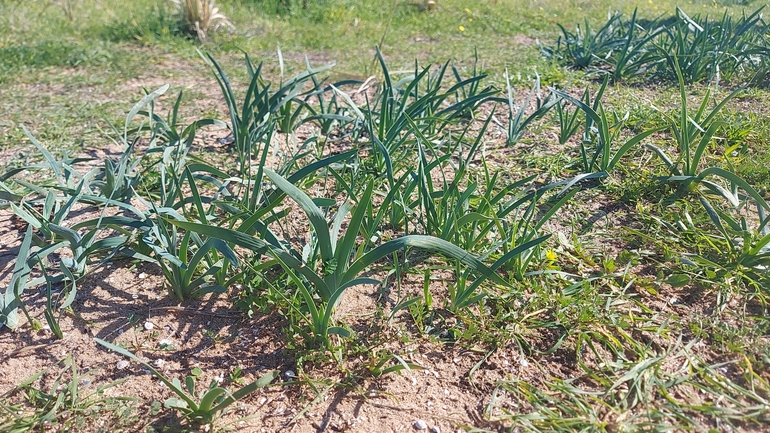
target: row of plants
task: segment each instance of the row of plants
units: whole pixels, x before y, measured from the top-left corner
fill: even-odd
[[[686,227],[708,237],[712,249],[680,258],[683,266],[668,282],[681,286],[694,277],[706,280],[735,277],[764,297],[768,286],[768,202],[730,168],[729,152],[717,152],[721,109],[741,91],[737,90],[712,107],[709,93],[694,111],[688,107],[685,78],[677,55],[665,59],[677,79],[681,98],[678,110],[660,112],[665,124],[631,134],[626,117],[607,108],[602,100],[608,78],[594,94],[588,88],[579,96],[552,88],[544,98],[536,79],[530,98],[517,105],[510,81],[504,98],[498,89],[484,84],[485,76],[474,68],[468,78],[448,63],[436,68],[414,66],[413,74],[400,78],[392,74],[378,51],[381,78],[375,93],[366,93],[364,83],[353,81],[329,83],[319,77],[331,66],[311,68],[275,86],[265,79],[261,66],[246,56],[247,84],[237,91],[215,59],[206,58],[214,71],[230,114],[229,120],[202,119],[186,124],[180,118],[181,92],[165,118],[154,107],[169,86],[150,92],[130,110],[123,125],[112,129],[122,156],[91,169],[82,169],[91,159],[53,155],[29,134],[43,158],[41,163],[10,169],[0,177],[0,196],[27,225],[10,284],[0,299],[0,323],[11,328],[19,326],[22,313],[32,326],[40,326],[24,302],[32,288],[44,287],[47,300],[43,316],[54,335],[61,339],[60,316],[74,305],[82,278],[117,257],[156,264],[163,273],[170,296],[183,301],[212,293],[228,294],[246,309],[265,305],[264,297],[283,297],[293,328],[300,330],[306,348],[322,348],[339,361],[353,332],[335,312],[349,288],[363,284],[383,288],[385,279],[375,278],[385,260],[401,275],[411,268],[427,273],[424,294],[400,298],[392,313],[417,306],[432,308],[429,267],[411,262],[409,252],[417,250],[453,273],[442,307],[452,314],[473,312],[492,294],[509,292],[518,282],[535,275],[551,273],[571,285],[584,282],[584,276],[548,268],[543,247],[551,236],[542,227],[588,185],[601,187],[623,168],[626,154],[647,148],[659,156],[664,171],[656,180],[673,188],[672,201],[698,201],[709,218]],[[545,185],[535,174],[518,179],[486,160],[486,131],[501,124],[511,146],[521,139],[529,124],[544,117],[558,122],[560,145],[575,158],[573,172]],[[166,404],[203,423],[244,394],[270,382],[270,374],[232,395],[214,385],[194,400],[194,388],[163,378],[164,382],[181,397]],[[226,127],[232,135],[232,164],[214,166],[194,147],[201,128]],[[91,209],[95,218],[69,225],[71,211]],[[296,142],[296,129],[310,123],[317,133],[301,143]],[[496,103],[507,106],[507,126],[496,117]],[[127,356],[134,356],[121,347],[99,340],[102,345]],[[247,301],[232,291],[235,284],[245,284]],[[296,221],[308,223],[298,234]],[[389,371],[380,364],[372,374]],[[354,102],[355,90],[365,102]],[[659,145],[672,140],[676,147]]]
[[[614,82],[638,78],[675,81],[679,78],[669,64],[668,57],[674,55],[680,67],[681,74],[686,83],[705,81],[718,82],[731,80],[736,74],[751,77],[754,84],[765,84],[768,68],[768,26],[762,15],[763,6],[752,13],[736,18],[726,13],[719,19],[698,15],[689,16],[678,7],[674,16],[643,19],[638,17],[637,10],[628,18],[617,12],[608,16],[607,21],[597,29],[593,29],[586,20],[582,29],[579,24],[574,32],[559,24],[562,33],[554,46],[541,46],[541,51],[545,57],[586,71],[593,74],[608,75]]]

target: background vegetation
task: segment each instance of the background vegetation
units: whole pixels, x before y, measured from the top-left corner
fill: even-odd
[[[351,287],[363,285],[399,293],[393,307],[368,313],[388,327],[395,316],[409,323],[407,339],[482,348],[491,355],[500,347],[516,347],[522,358],[535,361],[559,353],[571,374],[546,369],[539,384],[511,378],[492,385],[484,422],[534,431],[596,431],[760,429],[768,422],[770,348],[767,307],[770,255],[767,92],[770,36],[759,2],[577,1],[439,1],[434,9],[421,2],[312,1],[130,2],[64,1],[3,1],[0,5],[0,128],[0,199],[26,226],[11,281],[2,294],[0,317],[6,328],[47,325],[59,339],[61,315],[72,314],[80,283],[107,261],[119,258],[158,265],[170,297],[185,302],[218,293],[246,316],[275,309],[289,321],[286,333],[300,369],[332,365],[359,380],[412,368],[397,350],[375,352],[337,311]],[[78,396],[75,364],[71,381],[45,392],[30,378],[2,396],[3,425],[20,430],[100,415],[82,409],[105,403],[95,395]],[[176,395],[164,404],[193,424],[210,424],[231,404],[274,380],[275,372],[235,389],[212,384],[201,392],[194,372],[184,380],[168,379],[146,364]],[[30,315],[24,301],[33,287],[42,287],[47,297],[41,318]],[[106,146],[117,150],[116,157],[92,161],[82,157]],[[95,212],[93,218],[71,224],[70,213],[82,205]],[[101,345],[136,361],[133,349],[97,339]],[[521,407],[498,406],[503,395],[515,396]],[[228,132],[214,143],[203,135],[218,128]],[[364,368],[352,369],[346,360],[365,356]],[[222,146],[208,153],[200,141]]]

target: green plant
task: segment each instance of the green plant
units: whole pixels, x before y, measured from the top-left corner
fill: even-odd
[[[35,245],[42,246],[49,242],[54,242],[60,239],[51,225],[61,225],[78,201],[82,192],[82,188],[86,181],[84,180],[78,189],[76,194],[68,197],[59,195],[53,190],[45,191],[45,199],[39,212],[35,205],[37,200],[30,202],[21,199],[19,206],[12,202],[10,204],[15,214],[21,218],[40,233],[40,236],[35,235]]]
[[[577,107],[571,111],[566,106],[570,103],[566,100],[562,100],[556,104],[556,110],[559,121],[559,130],[558,139],[560,144],[564,144],[576,133],[580,126],[579,117],[579,113],[582,111]],[[588,89],[586,89],[581,99],[586,100]]]
[[[72,304],[77,292],[77,281],[87,273],[95,255],[104,251],[110,252],[98,262],[97,267],[114,256],[130,238],[125,231],[115,236],[101,237],[104,228],[117,220],[127,220],[141,226],[141,220],[117,217],[105,217],[106,206],[98,218],[70,227],[65,227],[68,214],[79,204],[113,205],[131,211],[137,216],[143,213],[125,202],[128,197],[128,191],[133,193],[133,184],[127,179],[130,155],[133,149],[128,143],[129,125],[135,116],[166,90],[165,86],[146,96],[132,108],[127,117],[121,140],[127,147],[117,167],[108,162],[105,167],[108,171],[103,181],[91,180],[99,173],[100,169],[92,169],[82,176],[72,165],[85,160],[65,157],[61,160],[56,159],[27,132],[31,140],[45,158],[46,162],[8,171],[5,176],[10,177],[30,168],[52,170],[58,185],[46,189],[22,180],[13,180],[37,193],[45,196],[41,212],[22,200],[19,207],[11,203],[13,211],[30,225],[27,231],[14,268],[14,273],[0,306],[0,323],[15,328],[18,324],[17,309],[21,308],[33,326],[36,322],[29,315],[21,299],[24,289],[46,284],[46,305],[44,316],[56,338],[64,337],[58,323],[60,314]],[[58,266],[51,267],[50,255],[58,256]],[[42,276],[29,280],[33,269],[38,269]],[[71,250],[69,255],[59,256],[59,252],[63,247]],[[61,290],[54,291],[54,285],[61,285]],[[92,190],[98,191],[102,195],[93,195]],[[79,232],[83,227],[89,229],[84,233]]]
[[[27,285],[31,269],[27,259],[29,256],[33,238],[32,226],[28,226],[26,234],[20,247],[9,284],[0,300],[0,324],[13,329],[19,325],[18,310],[21,305],[21,293]]]
[[[710,91],[708,91],[697,110],[693,114],[688,110],[686,90],[677,57],[668,57],[678,77],[680,96],[680,112],[678,118],[667,117],[667,119],[677,145],[679,155],[674,161],[659,147],[650,144],[646,146],[655,152],[665,164],[671,175],[660,180],[678,185],[680,194],[695,193],[701,185],[712,193],[725,199],[733,206],[738,206],[739,199],[736,188],[740,188],[759,203],[764,203],[764,199],[747,183],[734,173],[719,167],[701,168],[701,161],[713,138],[723,123],[714,119],[726,103],[744,90],[739,88],[731,93],[709,111],[707,110],[710,99]],[[711,175],[730,183],[730,189],[708,179]],[[703,202],[708,209],[709,205]]]
[[[229,111],[230,126],[238,159],[238,169],[239,173],[238,188],[234,193],[234,199],[244,209],[252,212],[265,203],[261,188],[264,174],[263,170],[270,151],[271,138],[279,118],[294,124],[290,108],[283,108],[297,97],[305,84],[312,76],[334,66],[328,65],[303,72],[282,84],[276,91],[272,93],[270,83],[265,82],[262,72],[262,63],[255,65],[246,53],[245,61],[249,79],[246,92],[241,103],[237,98],[225,73],[218,63],[208,54],[207,59],[216,72],[215,76],[218,82]],[[289,169],[296,158],[290,158],[284,169]]]
[[[12,169],[0,176],[0,180],[13,179],[14,183],[21,185],[41,198],[26,200],[22,197],[14,195],[18,200],[18,205],[13,201],[9,202],[14,213],[24,220],[37,230],[41,236],[36,236],[35,241],[36,245],[41,246],[48,242],[57,241],[57,235],[49,228],[52,224],[61,225],[76,205],[82,200],[82,196],[90,191],[92,179],[96,176],[98,169],[91,170],[85,174],[79,173],[73,166],[78,163],[91,160],[87,158],[71,158],[65,153],[61,159],[57,159],[22,126],[22,128],[29,139],[44,157],[45,161],[37,164]],[[14,177],[27,170],[52,170],[55,184],[42,186]],[[42,209],[37,209],[42,203]]]
[[[616,82],[645,74],[654,65],[656,60],[655,50],[652,43],[665,28],[662,22],[657,19],[646,22],[644,28],[637,23],[637,8],[635,8],[630,21],[621,25],[619,39],[623,43],[611,55],[607,62],[611,69],[612,80]],[[638,32],[643,34],[642,38],[637,36]]]
[[[758,218],[736,217],[711,204],[707,199],[702,198],[701,202],[719,233],[718,235],[695,226],[690,218],[686,219],[685,228],[696,236],[703,243],[704,247],[684,254],[681,260],[683,264],[689,265],[684,269],[695,274],[701,281],[714,283],[728,279],[736,279],[756,291],[764,302],[770,280],[770,233],[768,229],[769,218],[765,217],[768,206],[765,202],[756,206]],[[686,282],[691,281],[688,276]],[[758,223],[757,227],[752,226]]]
[[[122,155],[117,165],[110,159],[105,159],[103,171],[97,175],[91,183],[92,187],[98,189],[103,196],[111,200],[129,201],[140,181],[140,175],[137,170],[141,161],[131,159],[134,144],[132,143],[129,147]]]
[[[383,74],[383,78],[372,103],[367,99],[366,107],[358,107],[347,94],[337,91],[353,111],[365,130],[370,141],[372,155],[371,160],[375,175],[385,173],[390,183],[394,182],[394,168],[402,159],[407,158],[414,151],[415,141],[412,137],[414,129],[418,130],[425,136],[434,137],[452,121],[462,116],[467,116],[468,112],[494,95],[497,91],[490,86],[478,91],[477,83],[484,79],[487,75],[476,75],[458,82],[445,90],[443,84],[448,66],[448,62],[432,74],[429,66],[420,70],[416,63],[413,74],[395,82],[389,70],[379,48],[375,53]],[[458,95],[468,96],[464,99],[452,100]]]
[[[624,39],[617,33],[623,29],[620,12],[608,16],[607,20],[597,31],[593,31],[586,18],[584,22],[584,30],[578,24],[574,33],[569,31],[562,25],[557,23],[562,35],[558,38],[556,47],[541,47],[541,51],[546,58],[563,60],[581,69],[586,69],[598,62],[602,62],[625,44]]]
[[[380,259],[400,250],[410,247],[444,255],[462,262],[467,268],[467,273],[475,272],[480,274],[474,282],[474,291],[484,281],[488,279],[503,285],[508,284],[480,261],[462,249],[448,242],[431,236],[411,235],[390,240],[368,251],[355,246],[367,208],[361,204],[371,201],[373,187],[370,183],[362,195],[343,235],[339,237],[343,219],[350,210],[351,205],[345,204],[336,215],[331,231],[322,211],[309,196],[273,171],[264,170],[271,181],[297,203],[307,215],[312,228],[311,242],[305,246],[301,255],[285,249],[282,244],[269,243],[234,230],[179,221],[168,221],[178,226],[245,247],[263,254],[270,253],[298,287],[308,309],[309,318],[317,343],[326,348],[332,348],[329,334],[348,335],[344,329],[332,326],[334,309],[347,289],[359,284],[380,284],[375,279],[358,277],[360,273]]]
[[[148,231],[144,234],[142,241],[154,251],[156,255],[151,261],[159,265],[169,287],[170,293],[178,299],[183,300],[199,297],[207,293],[221,293],[227,290],[227,285],[209,284],[209,277],[225,269],[230,263],[237,266],[238,260],[231,248],[224,242],[218,239],[208,239],[204,242],[195,234],[188,231],[181,235],[177,231],[175,226],[166,222],[161,216],[184,219],[182,216],[168,210],[162,210],[154,209],[156,217]],[[219,251],[223,258],[219,260],[210,256],[215,251]],[[204,272],[200,274],[200,267],[204,263],[206,264]],[[190,255],[193,246],[192,239],[196,247],[194,254]]]
[[[544,100],[541,95],[540,82],[539,74],[536,77],[531,90],[523,105],[516,104],[513,97],[513,90],[507,69],[505,74],[507,94],[508,118],[506,145],[511,146],[520,141],[528,125],[533,121],[541,118],[551,110],[554,106],[559,104],[559,99],[553,91]],[[535,97],[535,111],[525,118],[524,114],[529,107],[530,101],[533,96]]]
[[[624,21],[619,13],[610,16],[598,31],[593,32],[586,19],[584,32],[579,25],[575,33],[570,32],[558,23],[562,33],[555,46],[541,47],[541,51],[546,58],[559,60],[590,72],[610,75],[614,81],[640,76],[677,78],[667,66],[666,57],[673,55],[677,57],[686,82],[729,79],[738,72],[758,70],[761,66],[757,60],[768,54],[762,40],[764,25],[761,14],[763,6],[747,16],[743,15],[735,21],[726,11],[719,21],[696,15],[691,18],[681,8],[677,7],[675,16],[665,19],[658,18],[651,20],[638,19],[636,9],[629,21]]]
[[[15,385],[0,397],[0,430],[18,433],[50,429],[79,430],[98,416],[103,427],[120,429],[123,424],[128,424],[133,421],[136,399],[129,397],[107,397],[104,392],[121,384],[124,380],[118,380],[105,385],[93,385],[89,388],[89,381],[99,369],[92,369],[83,374],[78,370],[76,361],[72,355],[59,362],[64,369],[53,381],[49,390],[40,389],[34,385],[47,371],[37,373]],[[23,402],[13,405],[6,405],[8,398],[23,395]]]
[[[141,364],[178,396],[166,400],[164,404],[166,408],[178,410],[189,420],[196,424],[209,425],[229,406],[258,389],[266,387],[278,376],[278,371],[271,371],[255,381],[232,392],[217,385],[217,381],[212,381],[208,388],[196,395],[195,384],[195,375],[186,377],[184,387],[177,377],[170,380],[160,373],[151,365],[125,349],[97,338],[95,342],[115,352]]]
[[[222,27],[227,27],[234,28],[234,26],[229,22],[224,14],[220,13],[215,0],[170,0],[175,6],[180,16],[180,20],[188,34],[196,36],[201,41],[206,41],[209,31],[215,31]]]
[[[743,15],[735,22],[726,12],[720,20],[710,20],[707,16],[703,18],[698,16],[690,17],[677,7],[676,12],[677,22],[664,30],[667,37],[657,42],[658,74],[665,75],[677,80],[680,73],[685,81],[691,83],[706,79],[718,82],[723,79],[729,79],[743,68],[753,68],[754,58],[765,56],[768,52],[761,44],[763,22],[761,12],[764,7],[759,8],[749,16]],[[671,56],[675,57],[680,69],[679,74],[670,67],[671,61],[665,60]]]
[[[483,98],[477,98],[478,95],[488,92],[491,89],[488,87],[482,88],[482,80],[472,78],[486,76],[482,71],[480,67],[480,61],[478,51],[474,48],[473,66],[470,72],[470,79],[466,79],[462,78],[461,74],[456,65],[452,64],[452,73],[455,78],[456,83],[461,86],[454,86],[455,92],[455,101],[476,101],[467,107],[463,117],[468,118],[473,118],[475,110],[487,100]]]
[[[238,260],[231,248],[226,243],[216,239],[203,240],[196,233],[188,232],[180,233],[175,225],[169,224],[165,218],[187,220],[184,216],[172,207],[160,207],[139,197],[139,199],[149,211],[136,213],[137,217],[115,216],[86,221],[76,224],[74,228],[104,225],[122,232],[127,236],[111,238],[115,248],[120,247],[120,254],[149,262],[158,264],[166,280],[170,294],[180,300],[196,298],[208,293],[223,293],[233,281],[227,279],[227,272],[231,264],[237,266]],[[190,169],[186,167],[185,174],[191,193],[189,200],[185,199],[181,191],[183,186],[180,180],[175,180],[177,198],[172,202],[181,208],[189,201],[193,210],[189,212],[207,223],[208,214],[203,207],[204,198],[200,196]],[[131,245],[127,242],[134,238],[136,243]],[[222,255],[221,260],[215,252]],[[212,277],[216,283],[211,284]]]
[[[21,299],[22,293],[25,289],[46,283],[46,301],[45,318],[57,338],[63,338],[54,312],[55,298],[61,299],[58,309],[63,310],[69,307],[75,299],[76,291],[76,281],[87,273],[93,254],[109,249],[110,253],[98,263],[103,263],[115,254],[117,250],[126,242],[127,236],[113,236],[100,239],[97,235],[102,232],[102,216],[89,224],[90,230],[82,235],[76,231],[79,227],[67,228],[44,220],[46,229],[53,235],[50,242],[41,241],[34,233],[35,224],[29,225],[17,257],[13,275],[0,306],[0,323],[15,328],[18,324],[16,309],[20,308],[27,314]],[[69,248],[70,256],[58,257],[58,273],[50,274],[48,256],[53,254],[58,255],[58,251],[63,248]],[[42,274],[40,278],[29,279],[31,273],[37,266]],[[52,284],[63,284],[62,290],[53,295]],[[29,316],[29,323],[36,323]],[[80,197],[79,190],[75,197]]]
[[[608,83],[608,78],[605,79],[593,103],[589,105],[590,97],[586,91],[582,101],[575,98],[566,93],[554,89],[553,93],[573,104],[585,113],[586,121],[581,148],[581,155],[584,173],[594,177],[603,177],[608,175],[620,161],[626,153],[646,138],[662,129],[651,129],[640,133],[629,139],[612,153],[614,142],[619,139],[626,117],[620,118],[616,112],[612,114],[612,121],[608,116],[601,102],[601,97]]]
[[[340,105],[335,90],[347,85],[363,85],[362,80],[352,79],[341,80],[329,85],[324,85],[325,80],[319,80],[318,74],[312,74],[310,77],[313,83],[313,89],[308,92],[304,100],[305,106],[309,112],[309,116],[301,120],[300,124],[308,122],[317,122],[322,135],[327,136],[333,131],[335,127],[342,130],[346,124],[352,122],[356,119],[345,114],[344,106]],[[317,107],[309,102],[314,96],[318,101]],[[306,58],[306,67],[309,72],[312,66]],[[328,102],[324,97],[324,93],[331,93]]]

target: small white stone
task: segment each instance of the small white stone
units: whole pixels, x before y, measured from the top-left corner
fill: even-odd
[[[422,420],[416,420],[412,425],[412,427],[416,430],[425,430],[428,428],[426,422]]]
[[[258,404],[260,405],[264,405],[267,401],[267,399],[266,397],[262,397],[258,400]]]
[[[295,372],[291,370],[287,370],[283,375],[289,379],[296,378],[296,376]]]
[[[153,330],[154,328],[154,324],[148,321],[144,323],[144,329],[148,331]]]
[[[523,358],[521,358],[519,362],[521,366],[526,368],[527,366],[528,368],[529,364],[527,360]]]
[[[132,299],[138,299],[139,297],[139,295],[135,294],[133,294],[132,297]]]
[[[127,368],[130,364],[128,361],[124,360],[121,360],[117,362],[116,367],[118,370],[122,370]]]
[[[166,338],[159,341],[159,346],[163,347],[164,346],[170,346],[172,345],[172,341],[170,339]]]
[[[139,280],[140,279],[145,279],[147,277],[146,273],[143,272],[138,275]]]
[[[431,427],[430,431],[433,433],[440,433],[440,428],[438,426],[434,426],[432,427]]]
[[[165,365],[165,361],[162,359],[157,359],[153,362],[153,366],[159,368],[163,367]]]

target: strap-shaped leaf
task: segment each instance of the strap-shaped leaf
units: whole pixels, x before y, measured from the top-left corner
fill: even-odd
[[[355,247],[355,241],[360,232],[364,217],[365,217],[368,205],[371,201],[373,190],[373,182],[369,182],[359,200],[351,217],[347,230],[338,244],[336,257],[338,269],[342,270],[346,270],[348,266],[352,252]],[[343,272],[336,272],[337,276],[342,275]]]
[[[735,184],[745,191],[750,196],[755,200],[757,205],[762,207],[766,210],[770,210],[770,207],[763,197],[750,185],[744,180],[737,175],[733,173],[718,167],[711,167],[702,171],[698,176],[699,179],[703,179],[711,175],[715,175]]]
[[[692,160],[689,165],[689,172],[683,173],[686,175],[697,175],[698,167],[702,156],[711,141],[712,138],[715,134],[718,128],[726,124],[726,122],[713,122],[706,131],[705,131],[692,156]]]
[[[432,236],[420,235],[410,235],[391,240],[370,251],[352,264],[342,279],[342,282],[353,279],[367,267],[384,257],[389,255],[396,251],[410,247],[441,254],[459,261],[473,270],[496,283],[506,286],[509,284],[483,263],[470,253],[447,241]]]
[[[611,171],[614,167],[627,152],[643,140],[651,135],[661,131],[666,128],[655,128],[638,134],[629,140],[617,150],[611,161],[607,165],[606,170],[607,172]]]
[[[169,87],[169,84],[165,84],[159,88],[143,97],[139,102],[132,107],[127,116],[125,122],[124,136],[127,142],[128,128],[130,123],[136,115],[141,110],[167,91]]]
[[[209,390],[203,395],[199,404],[198,411],[202,414],[208,414],[212,415],[216,413],[212,408],[217,399],[222,395],[228,393],[225,389],[220,387],[216,387]]]
[[[223,400],[223,401],[213,408],[213,412],[218,412],[249,394],[260,388],[265,388],[277,377],[279,373],[276,369],[267,373],[257,380],[245,386],[234,392]]]
[[[108,349],[127,357],[141,364],[151,372],[162,382],[167,386],[185,402],[190,407],[197,407],[196,403],[187,394],[181,387],[178,380],[172,381],[168,379],[159,372],[151,365],[147,363],[132,353],[125,349],[95,337],[94,341]]]
[[[314,204],[312,199],[306,194],[277,173],[269,169],[264,169],[265,173],[270,179],[276,187],[283,191],[298,204],[305,212],[315,232],[318,239],[318,243],[321,253],[321,257],[324,262],[330,262],[333,258],[333,251],[329,228],[328,224],[321,210]]]

